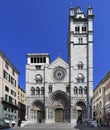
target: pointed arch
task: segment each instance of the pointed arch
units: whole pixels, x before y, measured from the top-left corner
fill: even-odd
[[[38,123],[42,123],[44,121],[45,117],[45,106],[43,101],[41,100],[36,99],[32,101],[31,104],[31,115],[32,119],[35,119]]]
[[[38,87],[36,87],[36,95],[40,95],[40,88]]]
[[[83,89],[81,85],[79,88],[79,94],[83,94]]]
[[[76,85],[74,88],[74,94],[77,94],[78,93],[78,89]]]
[[[35,95],[35,88],[33,87],[31,87],[30,92],[31,90],[31,95]]]
[[[49,105],[51,109],[52,107],[55,117],[55,122],[59,122],[58,115],[61,114],[63,116],[61,120],[59,121],[64,122],[69,122],[70,116],[70,100],[68,99],[70,99],[68,95],[64,92],[60,90],[58,90],[56,91],[50,95],[50,100],[48,105]]]
[[[78,69],[83,69],[83,65],[84,66],[82,61],[79,61],[77,65],[78,67]]]

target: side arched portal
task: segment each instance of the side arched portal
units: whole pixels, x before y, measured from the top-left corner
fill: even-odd
[[[86,104],[82,101],[78,101],[75,105],[75,110],[77,113],[77,121],[76,119],[77,123],[81,123],[85,121],[86,115]]]
[[[35,119],[37,123],[41,123],[44,122],[45,118],[45,110],[44,103],[42,101],[38,100],[35,100],[32,102],[31,111],[32,118],[34,121]]]

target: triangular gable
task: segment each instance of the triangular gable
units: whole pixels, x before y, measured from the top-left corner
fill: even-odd
[[[61,58],[59,57],[53,61],[48,67],[48,68],[52,68],[57,66],[61,66],[65,68],[68,68],[70,66]]]

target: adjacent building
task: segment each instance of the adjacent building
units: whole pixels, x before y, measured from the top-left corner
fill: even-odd
[[[110,127],[110,73],[109,71],[106,75],[100,82],[96,87],[94,90],[93,95],[94,95],[93,98],[93,119],[97,121],[100,125],[104,125],[108,126],[109,125]]]
[[[104,84],[105,88],[105,106],[104,104],[105,112],[105,119],[108,127],[109,125],[110,127],[110,72],[108,72],[106,76],[106,79]]]
[[[10,125],[16,125],[17,127],[18,117],[18,78],[19,72],[6,56],[3,52],[0,51],[0,114],[1,118],[4,118],[6,122],[10,123]]]
[[[104,88],[105,89],[103,85],[103,79],[96,87],[94,90],[93,95],[93,119],[97,121],[98,123],[102,124],[104,120],[104,104],[105,92]]]
[[[92,12],[92,8],[88,6],[87,13],[86,15],[78,6],[75,10],[72,6],[70,9],[69,17],[68,40],[68,62],[65,62],[62,58],[58,57],[54,61],[50,62],[50,55],[47,53],[29,53],[27,54],[26,77],[26,119],[29,121],[34,121],[37,123],[57,123],[62,122],[71,123],[73,124],[77,122],[85,122],[86,119],[90,120],[91,116],[91,99],[93,95],[93,22],[94,16]]]
[[[26,108],[26,93],[24,89],[22,87],[18,86],[18,126],[20,126],[21,122],[25,120]]]

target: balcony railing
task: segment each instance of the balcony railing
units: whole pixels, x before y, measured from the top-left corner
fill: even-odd
[[[11,102],[13,101],[8,101],[4,99],[2,99],[2,104],[7,104],[17,108],[18,110],[18,104]]]

